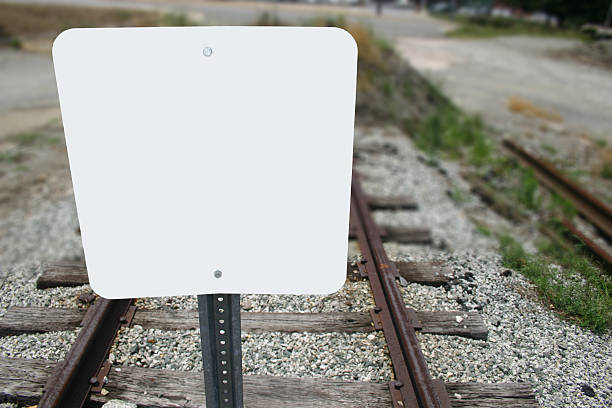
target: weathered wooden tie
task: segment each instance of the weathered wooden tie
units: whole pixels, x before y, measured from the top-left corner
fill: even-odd
[[[42,289],[57,287],[71,287],[84,285],[89,283],[86,268],[83,264],[69,263],[47,263],[42,266],[43,272],[37,281],[37,288]],[[437,286],[442,285],[450,280],[449,275],[452,273],[446,268],[440,264],[435,262],[395,262],[401,276],[409,282],[413,282],[426,285]],[[351,262],[347,262],[347,278],[351,281],[361,280],[362,279],[358,273],[354,273],[356,267]]]
[[[42,266],[42,274],[37,280],[37,289],[43,289],[57,287],[71,287],[84,285],[89,283],[86,267],[82,264],[76,263],[44,263]]]
[[[370,209],[375,210],[414,210],[418,209],[418,205],[416,201],[413,197],[407,196],[369,196],[367,198]]]
[[[390,225],[378,225],[377,228],[383,242],[395,242],[405,244],[428,245],[432,244],[433,240],[430,229],[421,227],[392,226]],[[349,239],[356,239],[357,236],[353,224],[349,231]]]
[[[374,330],[370,312],[304,313],[241,312],[242,331],[249,332],[278,331],[283,332],[365,332]],[[86,313],[85,309],[72,309],[33,307],[10,307],[0,321],[0,336],[67,330],[71,330],[79,326]],[[481,316],[477,312],[441,311],[417,311],[416,315],[421,332],[430,334],[451,335],[478,339],[487,339],[488,330]],[[177,310],[173,311],[159,310],[137,309],[133,317],[132,324],[148,328],[172,330],[193,329],[199,328],[197,310]]]
[[[396,267],[399,271],[399,275],[409,282],[432,286],[441,286],[450,281],[451,271],[439,262],[401,262],[395,262]],[[358,281],[363,279],[356,264],[349,262],[347,265],[347,279],[350,281]]]
[[[292,378],[248,375],[244,377],[245,404],[251,408],[345,408],[352,407],[387,408],[392,407],[387,384],[367,382],[357,382],[319,378]],[[201,384],[201,371],[177,371],[129,367],[114,367],[108,375],[109,382],[103,387],[109,393],[101,394],[91,394],[87,407],[98,407],[113,398],[152,408],[194,408],[203,406],[204,400]],[[52,361],[15,359],[0,357],[0,402],[12,402],[27,405],[34,405],[38,403],[46,380],[51,374],[56,363]],[[453,407],[478,408],[510,407],[515,408],[537,408],[538,404],[528,384],[522,383],[491,384],[461,383],[446,383],[446,387]]]

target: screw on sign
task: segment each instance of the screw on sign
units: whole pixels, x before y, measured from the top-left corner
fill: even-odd
[[[285,294],[328,294],[340,289],[345,279],[351,177],[357,53],[356,43],[346,31],[334,27],[168,27],[160,28],[72,29],[60,34],[52,50],[78,213],[90,283],[97,295],[111,299],[187,295],[198,295],[207,407],[238,407],[243,406],[240,337],[240,293]],[[302,256],[304,247],[317,254],[320,268],[294,262]],[[264,256],[270,259],[263,267],[251,261]]]

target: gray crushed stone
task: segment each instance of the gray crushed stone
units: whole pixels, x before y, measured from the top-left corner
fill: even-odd
[[[331,312],[341,312],[362,311],[374,307],[374,302],[367,282],[352,282],[344,285],[340,290],[329,296],[311,295],[255,295],[251,294],[241,295],[241,302],[242,310],[254,312],[308,312],[312,313]],[[197,296],[177,296],[175,297],[153,298],[142,298],[137,300],[136,304],[138,308],[157,309],[197,309]]]
[[[562,320],[539,301],[531,284],[515,271],[508,274],[495,253],[495,242],[477,232],[465,209],[481,206],[477,197],[469,197],[470,204],[453,202],[446,190],[459,187],[468,190],[456,180],[460,170],[444,162],[444,171],[423,164],[407,139],[394,130],[360,129],[357,136],[357,143],[390,143],[397,155],[362,154],[356,165],[365,176],[364,189],[371,194],[408,194],[416,198],[420,205],[418,213],[377,211],[375,217],[379,222],[431,227],[437,247],[386,243],[385,247],[391,259],[410,261],[442,259],[454,274],[450,286],[438,288],[409,284],[401,288],[406,304],[420,310],[442,310],[479,311],[490,329],[488,341],[422,334],[418,335],[433,376],[449,381],[500,382],[524,381],[533,384],[539,403],[545,407],[612,407],[612,339],[610,334],[596,335]],[[292,333],[243,334],[244,368],[246,374],[301,376],[321,376],[351,380],[388,381],[391,371],[382,333]],[[134,327],[122,330],[111,356],[118,368],[124,365],[182,370],[199,370],[201,365],[198,330],[168,331]],[[367,282],[351,283],[337,293],[326,297],[312,296],[243,295],[241,302],[244,310],[307,312],[365,310],[373,306]],[[35,277],[40,271],[33,265],[9,269],[3,263],[0,270],[10,277],[0,286],[0,314],[12,305],[32,305],[62,307],[82,307],[76,298],[89,287],[35,290]],[[74,331],[18,336],[0,339],[0,356],[61,359],[79,330]],[[73,231],[66,227],[38,241],[37,254],[55,255],[50,260],[77,255],[79,251],[70,245],[63,249],[54,241],[71,240]],[[138,305],[143,308],[192,309],[198,307],[194,296],[157,299],[140,299]],[[33,223],[23,223],[30,229],[23,234],[50,234],[49,225],[40,228]],[[349,260],[358,257],[357,245],[349,245]],[[75,225],[69,220],[64,220],[62,225]],[[40,211],[58,209],[52,206]],[[24,253],[16,258],[23,261]],[[58,219],[49,215],[48,220]]]
[[[8,277],[0,284],[0,317],[4,315],[9,306],[20,306],[24,307],[29,306],[61,308],[84,308],[87,306],[78,300],[79,294],[92,292],[89,285],[85,285],[76,287],[69,287],[51,288],[43,290],[36,289],[36,278],[28,278],[28,276],[37,276],[42,272],[41,265],[27,265],[19,267],[9,268],[7,270]]]
[[[2,271],[9,266],[20,266],[25,264],[38,263],[49,261],[83,261],[83,255],[81,238],[77,231],[78,223],[73,196],[67,198],[55,201],[42,201],[39,208],[19,208],[15,210],[5,218],[0,218],[0,280],[7,275]]]
[[[357,145],[376,145],[385,144],[393,146],[396,155],[359,153],[354,166],[360,174],[364,174],[362,186],[366,194],[381,196],[409,196],[416,200],[419,207],[417,211],[375,211],[373,215],[376,222],[382,225],[400,225],[408,227],[427,227],[432,231],[434,246],[412,246],[411,254],[441,254],[440,247],[448,251],[455,251],[478,248],[484,250],[494,249],[494,242],[477,232],[468,215],[448,196],[450,175],[454,174],[453,183],[457,184],[462,183],[456,173],[460,171],[449,164],[443,174],[423,162],[421,153],[414,149],[403,133],[393,128],[359,130],[356,135]],[[463,188],[467,195],[468,188],[463,181]]]
[[[45,359],[53,361],[57,361],[63,359],[78,335],[80,329],[76,329],[72,331],[67,331],[33,334],[27,334],[0,338],[0,356],[4,357],[34,359]]]
[[[267,375],[280,376],[289,374],[299,377],[322,377],[351,380],[368,381],[389,381],[391,370],[383,333],[323,333],[319,334],[270,332],[263,334],[242,333],[243,371],[245,375]],[[156,329],[144,329],[138,325],[124,330],[111,351],[111,360],[115,365],[170,369],[187,371],[202,370],[199,330],[189,330],[167,331]]]
[[[533,385],[539,402],[546,407],[570,406],[575,407],[604,407],[612,405],[612,337],[610,333],[598,335],[562,320],[553,312],[545,307],[537,297],[534,286],[521,275],[503,267],[499,256],[466,253],[446,257],[446,265],[452,270],[453,278],[449,287],[430,287],[412,284],[402,288],[402,293],[407,304],[418,309],[476,311],[480,313],[489,328],[489,336],[487,341],[467,339],[456,337],[419,334],[419,339],[432,374],[449,382],[527,382]],[[593,388],[595,396],[589,397],[582,390],[584,383]]]

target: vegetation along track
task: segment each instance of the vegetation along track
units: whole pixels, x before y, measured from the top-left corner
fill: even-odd
[[[515,143],[509,140],[504,140],[503,145],[525,165],[533,169],[535,176],[548,188],[570,202],[582,216],[595,226],[602,236],[612,242],[612,209],[596,197],[565,176],[550,163],[533,155]],[[591,252],[610,267],[612,267],[612,257],[602,248],[582,233],[568,220],[563,220],[563,226],[589,248]]]
[[[382,239],[427,245],[431,243],[428,229],[394,229],[380,227],[374,223],[370,209],[416,210],[415,200],[404,197],[366,197],[360,186],[358,176],[354,175],[352,184],[350,237],[357,238],[362,257],[357,264],[347,264],[347,281],[368,279],[376,307],[369,312],[315,313],[278,313],[242,312],[242,331],[315,332],[351,332],[383,330],[393,368],[393,379],[388,385],[372,382],[355,382],[322,378],[296,378],[261,376],[245,376],[245,405],[252,407],[496,407],[536,407],[537,403],[529,384],[444,383],[431,377],[415,332],[487,339],[487,328],[478,313],[415,311],[406,307],[398,287],[398,278],[429,285],[442,285],[449,280],[445,268],[435,263],[403,262],[394,263],[387,258]],[[204,401],[202,373],[122,366],[112,369],[107,357],[108,351],[121,326],[137,325],[168,330],[199,328],[197,310],[176,310],[136,309],[131,300],[109,300],[85,295],[81,300],[92,304],[87,310],[32,307],[11,307],[0,321],[0,336],[67,330],[82,326],[78,336],[63,362],[9,358],[0,358],[0,400],[44,407],[98,406],[111,399],[120,399],[149,407],[201,407]],[[60,286],[78,286],[88,283],[85,266],[72,264],[47,264],[37,282],[39,290]]]

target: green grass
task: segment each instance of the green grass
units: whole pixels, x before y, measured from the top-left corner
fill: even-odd
[[[612,179],[612,163],[606,163],[602,168],[600,174],[602,178],[607,179]]]
[[[451,159],[466,159],[471,163],[478,166],[489,162],[491,155],[491,143],[483,128],[480,118],[466,115],[453,108],[445,108],[437,111],[426,118],[420,125],[415,133],[415,145],[432,156],[441,155]]]
[[[25,132],[27,133],[22,133],[17,135],[13,137],[13,141],[14,140],[21,144],[25,145],[29,145],[33,144],[38,141],[42,138],[42,134],[35,132]]]
[[[447,33],[447,36],[459,38],[490,38],[500,36],[518,35],[539,36],[548,36],[577,39],[584,41],[590,41],[589,36],[575,29],[554,27],[541,23],[525,21],[519,19],[503,17],[479,16],[462,16],[438,15],[436,16],[453,22],[459,24],[457,28]]]
[[[281,21],[279,17],[276,13],[271,13],[267,11],[261,13],[255,21],[253,25],[258,26],[280,26],[287,25],[282,21]]]
[[[548,144],[542,144],[541,147],[550,154],[553,155],[557,154],[558,152],[558,151],[555,147]]]
[[[8,151],[10,152],[0,152],[0,163],[3,162],[15,163],[19,161],[20,160],[22,156],[20,152]]]
[[[22,146],[28,146],[41,144],[46,143],[52,144],[56,144],[60,142],[60,138],[56,136],[46,136],[38,132],[24,132],[11,137],[10,139],[16,142]]]
[[[17,37],[16,37],[13,36],[8,39],[8,43],[9,47],[13,48],[13,49],[17,50],[22,48],[22,44],[20,39]]]
[[[492,233],[488,226],[485,225],[481,223],[476,223],[476,231],[485,236],[490,237],[492,236]]]
[[[520,168],[519,175],[519,182],[515,190],[516,200],[530,210],[538,210],[541,205],[541,199],[538,195],[539,184],[531,168]]]
[[[519,242],[507,235],[501,235],[499,239],[503,265],[523,274],[536,286],[540,296],[558,312],[565,317],[596,332],[604,332],[612,326],[612,280],[598,269],[589,258],[580,254],[576,251],[569,252],[549,242],[540,247],[541,254],[528,254]]]
[[[562,214],[565,218],[571,219],[577,215],[577,211],[575,207],[572,202],[562,197],[555,192],[551,192],[549,206],[548,204],[548,209],[553,215]]]
[[[471,199],[471,195],[467,192],[459,188],[454,188],[453,190],[449,192],[449,195],[452,200],[457,203],[460,204],[469,202]]]
[[[165,13],[160,16],[159,23],[160,26],[196,26],[201,25],[195,21],[191,20],[188,16],[184,14],[170,13]]]
[[[577,182],[580,182],[582,178],[589,175],[588,171],[577,169],[573,170],[569,170],[565,171],[565,174],[573,180]]]

